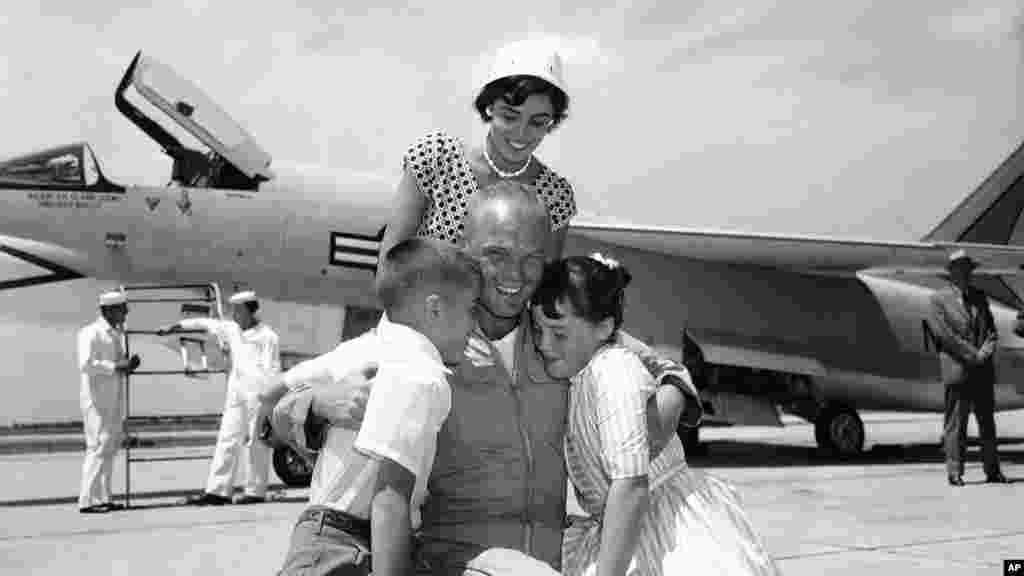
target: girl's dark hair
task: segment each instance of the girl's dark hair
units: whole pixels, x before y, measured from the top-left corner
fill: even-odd
[[[547,94],[551,101],[554,113],[554,122],[551,127],[556,126],[566,118],[568,105],[568,96],[560,89],[547,81],[535,76],[525,75],[517,75],[497,79],[484,86],[475,100],[474,105],[484,124],[491,121],[492,117],[485,110],[500,98],[510,106],[521,106],[529,96],[535,94]]]
[[[577,256],[562,259],[549,263],[546,267],[540,283],[533,297],[532,305],[541,307],[544,314],[552,319],[561,317],[555,307],[556,303],[564,300],[570,303],[575,314],[591,323],[596,324],[610,317],[616,331],[623,323],[624,291],[631,280],[631,274],[621,265],[610,266],[594,258]]]

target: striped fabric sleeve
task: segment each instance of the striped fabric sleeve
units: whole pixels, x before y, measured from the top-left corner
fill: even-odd
[[[592,366],[593,374],[593,403],[601,448],[603,464],[611,480],[648,475],[650,460],[646,421],[646,401],[653,388],[649,375],[635,354],[619,347],[602,351]]]
[[[618,330],[617,343],[634,352],[647,371],[653,378],[658,386],[665,385],[665,378],[669,376],[675,376],[685,389],[684,396],[688,397],[684,406],[684,411],[680,418],[680,423],[693,427],[698,426],[703,418],[703,410],[699,394],[686,367],[654,351],[648,346],[622,330]]]

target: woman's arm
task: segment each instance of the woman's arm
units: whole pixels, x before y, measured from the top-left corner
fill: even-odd
[[[392,246],[415,235],[427,206],[427,199],[417,183],[413,174],[406,169],[399,183],[394,201],[394,209],[392,217],[384,232],[380,248],[380,255],[385,255]],[[378,273],[380,273],[380,264],[385,259],[381,257],[378,264]]]
[[[597,572],[598,576],[620,576],[625,575],[633,556],[640,530],[641,520],[647,511],[649,502],[648,480],[646,476],[612,480],[604,510]]]
[[[549,246],[548,260],[553,261],[559,259],[562,255],[568,230],[568,223],[559,228],[553,232],[551,244]]]

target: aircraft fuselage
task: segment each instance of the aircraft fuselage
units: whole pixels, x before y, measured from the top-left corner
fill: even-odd
[[[125,283],[158,282],[217,282],[224,289],[253,288],[270,299],[341,306],[374,306],[372,279],[380,233],[390,215],[390,194],[382,187],[359,188],[359,182],[336,183],[307,175],[306,184],[267,183],[254,192],[173,186],[127,188],[124,192],[57,191],[42,189],[5,189],[0,233],[40,242],[51,251],[46,257],[85,275]],[[708,362],[810,376],[819,400],[843,403],[863,409],[942,410],[944,392],[936,353],[927,331],[929,290],[904,281],[866,276],[857,278],[797,274],[783,270],[684,259],[607,244],[570,231],[566,254],[600,251],[615,256],[636,273],[627,295],[626,330],[647,343],[680,350],[684,330],[698,342]],[[994,302],[992,308],[999,330],[997,405],[1000,409],[1024,407],[1024,342],[1012,332],[1016,311]]]

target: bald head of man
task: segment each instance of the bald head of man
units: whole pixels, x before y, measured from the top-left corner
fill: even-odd
[[[536,289],[542,275],[547,247],[552,235],[547,209],[532,189],[517,182],[504,180],[487,187],[475,193],[468,204],[463,237],[466,251],[480,261],[483,281],[479,305],[483,316],[499,321],[510,322],[518,318]],[[481,318],[481,328],[487,329],[486,318]]]

